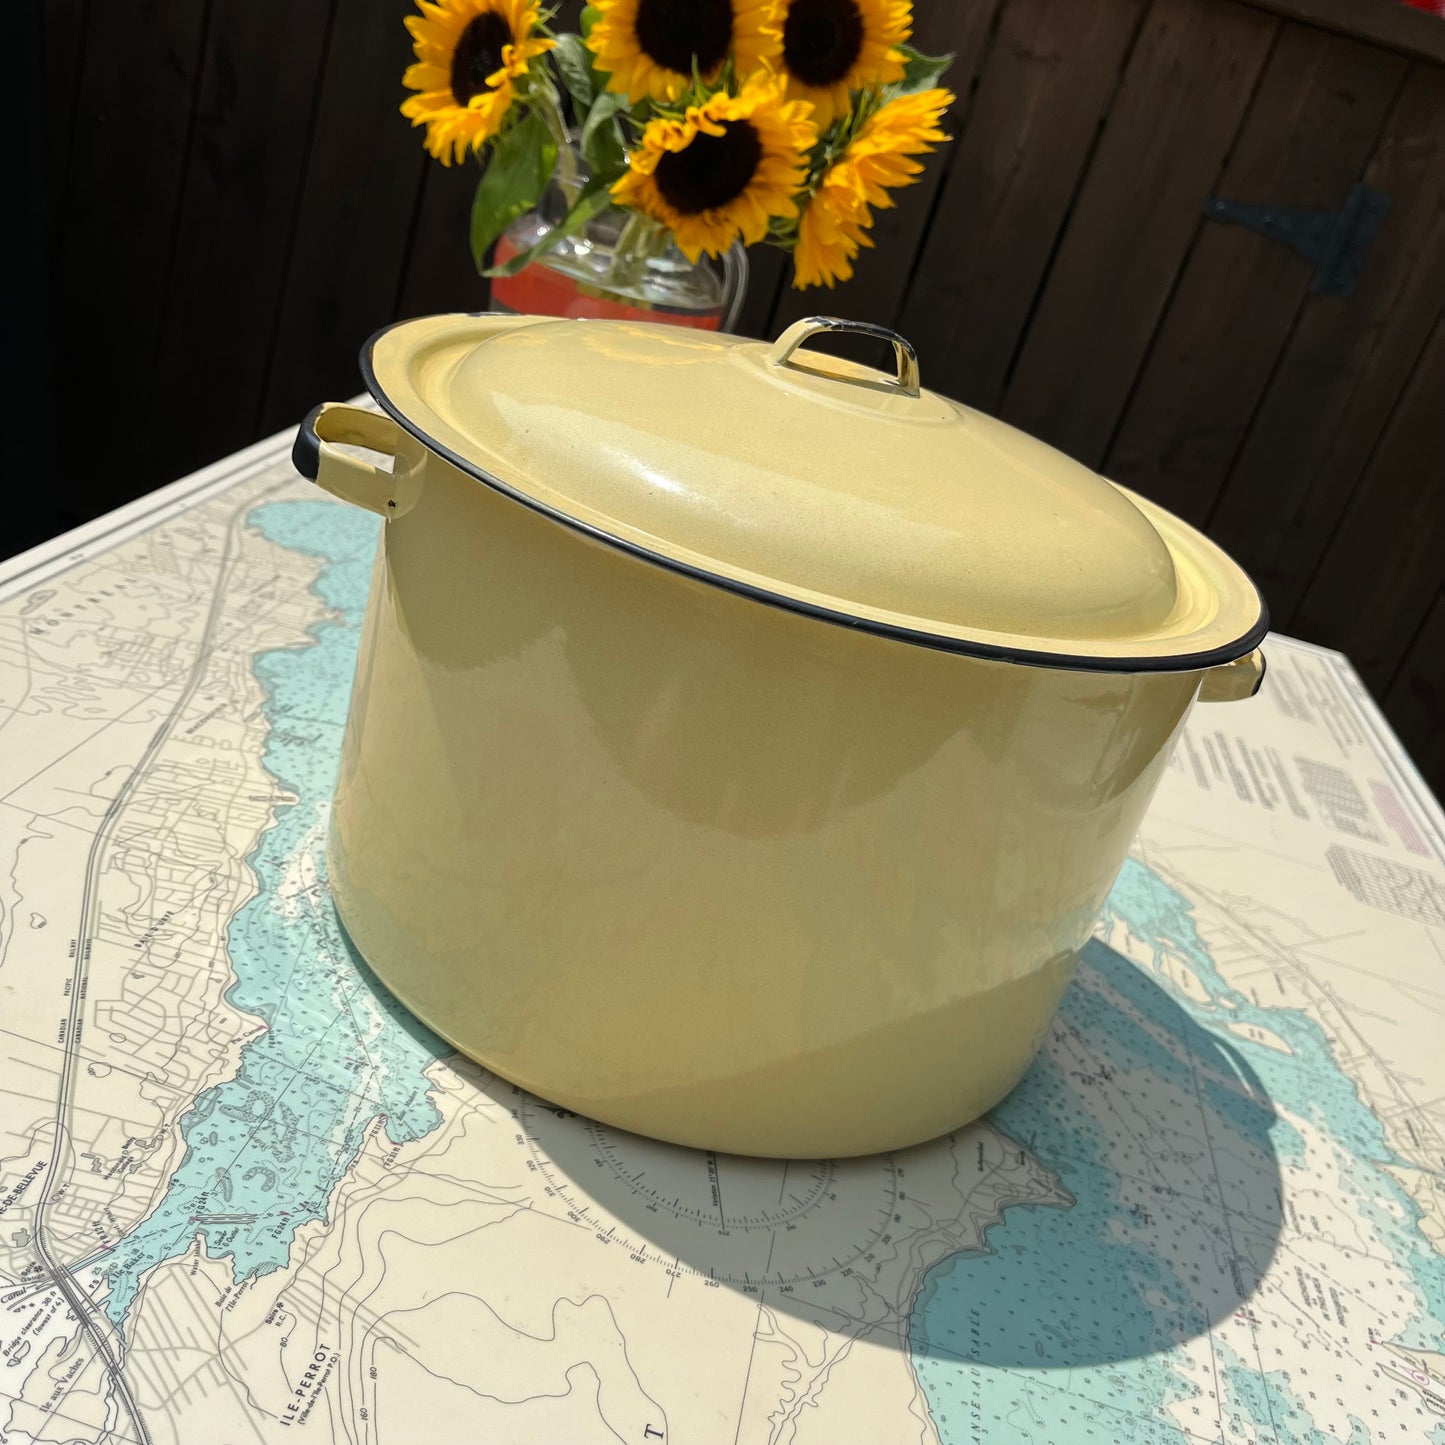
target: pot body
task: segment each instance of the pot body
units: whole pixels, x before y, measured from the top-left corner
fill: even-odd
[[[888,640],[756,602],[643,561],[576,532],[483,485],[404,435],[396,467],[422,484],[414,507],[387,524],[377,558],[329,843],[333,893],[346,930],[384,983],[432,1029],[485,1066],[551,1101],[629,1130],[720,1151],[783,1156],[840,1156],[908,1146],[974,1119],[1011,1089],[1034,1056],[1154,789],[1202,674],[1068,672],[992,662]]]

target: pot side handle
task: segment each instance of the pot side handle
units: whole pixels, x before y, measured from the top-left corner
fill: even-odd
[[[340,451],[333,443],[353,445],[395,456],[399,433],[396,422],[380,412],[341,403],[321,403],[300,424],[291,457],[298,472],[338,498],[392,520],[408,513],[420,498],[421,475],[408,470],[390,470]]]
[[[1266,660],[1262,650],[1257,649],[1249,654],[1213,668],[1204,674],[1198,698],[1202,702],[1234,701],[1250,697],[1258,692],[1266,673]]]

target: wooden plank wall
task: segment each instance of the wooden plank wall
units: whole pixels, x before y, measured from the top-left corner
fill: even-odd
[[[951,143],[879,222],[853,284],[831,295],[793,293],[780,256],[757,252],[742,329],[767,336],[802,314],[829,309],[896,327],[918,347],[926,385],[1003,416],[1206,527],[1257,576],[1280,628],[1348,651],[1438,788],[1445,788],[1445,134],[1445,21],[1380,0],[916,0],[917,43],[956,54]],[[61,402],[56,431],[64,518],[78,522],[290,422],[317,400],[358,390],[355,353],[367,334],[394,317],[484,305],[464,244],[473,173],[433,165],[396,111],[409,45],[396,4],[362,0],[45,0],[43,18],[51,299],[58,398],[86,397],[85,426],[68,425]],[[1206,199],[1333,210],[1358,181],[1388,195],[1389,209],[1349,297],[1313,293],[1311,264],[1277,241],[1205,218]]]

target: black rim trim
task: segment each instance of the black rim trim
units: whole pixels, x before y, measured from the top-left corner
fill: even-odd
[[[1205,651],[1154,657],[1098,657],[1003,646],[910,629],[814,605],[669,558],[548,506],[496,477],[431,436],[397,407],[378,382],[372,360],[374,348],[383,335],[411,323],[403,320],[378,329],[365,343],[358,359],[363,380],[376,401],[405,431],[464,473],[536,513],[607,546],[664,569],[763,604],[891,640],[940,651],[1000,662],[1062,670],[1117,673],[1177,673],[1208,670],[1247,655],[1258,647],[1269,630],[1268,608],[1257,586],[1248,577],[1259,603],[1259,618],[1238,640]]]

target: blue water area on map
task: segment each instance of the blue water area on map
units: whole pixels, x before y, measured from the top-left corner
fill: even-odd
[[[312,628],[308,645],[260,654],[254,663],[270,728],[263,755],[265,769],[296,801],[282,805],[249,860],[260,890],[233,919],[227,943],[235,978],[227,998],[264,1027],[242,1047],[236,1074],[202,1093],[180,1123],[187,1150],[156,1210],[116,1246],[107,1265],[107,1314],[123,1322],[146,1270],[185,1252],[198,1235],[212,1256],[233,1255],[237,1280],[284,1266],[298,1227],[326,1216],[330,1195],[353,1163],[371,1121],[383,1118],[386,1134],[396,1143],[419,1139],[441,1123],[422,1070],[449,1049],[396,1004],[350,949],[334,914],[325,884],[324,823],[331,800],[379,522],[358,509],[310,500],[263,504],[248,519],[271,542],[324,560],[316,590],[333,615]]]
[[[1237,1040],[1270,1097],[1285,1111],[1307,1121],[1334,1144],[1342,1185],[1352,1193],[1352,1209],[1366,1215],[1381,1245],[1416,1283],[1420,1296],[1415,1319],[1394,1343],[1428,1351],[1439,1350],[1445,1331],[1445,1260],[1429,1243],[1420,1228],[1421,1210],[1389,1170],[1404,1163],[1390,1148],[1382,1125],[1361,1096],[1355,1082],[1337,1065],[1330,1041],[1320,1025],[1300,1010],[1261,1007],[1226,983],[1198,934],[1191,903],[1151,869],[1130,858],[1110,897],[1107,916],[1120,921],[1161,956],[1167,948],[1184,957],[1209,994],[1209,1004],[1183,1003],[1206,1028],[1227,1021],[1264,1028],[1284,1040],[1291,1053]],[[1297,1158],[1296,1151],[1281,1147],[1279,1153],[1286,1164]]]
[[[1343,1438],[1325,1435],[1318,1430],[1305,1404],[1292,1390],[1288,1372],[1281,1370],[1262,1372],[1256,1364],[1246,1361],[1225,1341],[1215,1341],[1214,1354],[1221,1375],[1228,1386],[1227,1395],[1235,1413],[1244,1416],[1255,1429],[1257,1439],[1311,1445],[1370,1445],[1370,1431],[1356,1415],[1349,1415],[1349,1434]]]
[[[1281,1127],[1267,1096],[1234,1050],[1199,1028],[1156,981],[1100,941],[1088,944],[1050,1044],[1016,1091],[992,1114],[992,1122],[1056,1173],[1072,1204],[1011,1208],[987,1236],[988,1252],[958,1254],[929,1272],[910,1318],[910,1350],[944,1444],[984,1437],[1069,1442],[1107,1418],[1111,1439],[1171,1443],[1182,1438],[1162,1416],[1165,1405],[1192,1392],[1169,1358],[1172,1348],[1233,1313],[1272,1255],[1281,1229],[1281,1204],[1271,1130]],[[1230,1250],[1211,1145],[1248,1175],[1259,1241],[1250,1278],[1220,1288],[1220,1257]],[[1067,1365],[1067,1381],[1051,1374]]]
[[[1379,1124],[1335,1061],[1322,1029],[1301,1012],[1260,1007],[1226,985],[1198,934],[1190,902],[1148,867],[1130,859],[1110,898],[1105,922],[1122,924],[1163,962],[1166,954],[1188,963],[1209,998],[1204,1003],[1175,992],[1097,939],[1087,946],[1050,1043],[1022,1084],[992,1115],[992,1122],[1055,1172],[1074,1202],[1060,1207],[1013,1207],[987,1234],[987,1249],[952,1256],[930,1270],[911,1313],[909,1350],[944,1445],[996,1438],[1044,1445],[1098,1438],[1129,1445],[1186,1445],[1190,1438],[1163,1413],[1171,1403],[1199,1416],[1198,1435],[1213,1439],[1219,1418],[1213,1377],[1176,1346],[1223,1322],[1248,1316],[1248,1299],[1270,1263],[1280,1232],[1281,1174],[1303,1163],[1303,1141],[1282,1112],[1307,1120],[1332,1141],[1356,1209],[1419,1288],[1419,1311],[1402,1344],[1436,1349],[1445,1321],[1445,1264],[1418,1229],[1419,1211],[1385,1168],[1394,1160]],[[1283,1372],[1267,1373],[1215,1342],[1228,1405],[1293,1443],[1320,1445],[1337,1438],[1320,1433]],[[1222,1032],[1223,1022],[1264,1027],[1286,1043],[1290,1054]],[[1346,1445],[1367,1439],[1360,1425]]]

